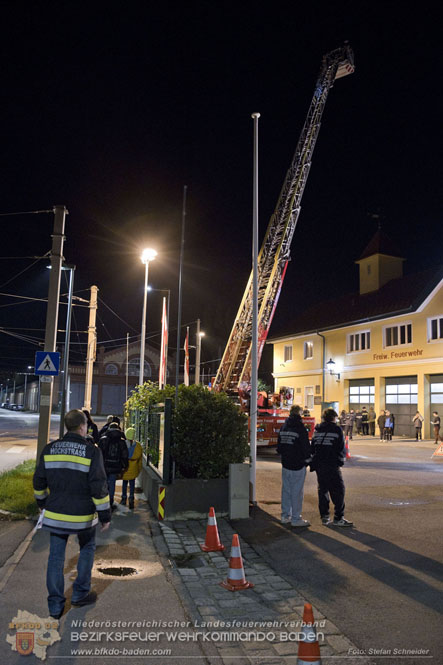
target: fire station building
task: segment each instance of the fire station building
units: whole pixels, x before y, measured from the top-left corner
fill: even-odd
[[[331,404],[339,411],[374,406],[377,417],[382,409],[389,409],[396,417],[395,434],[410,438],[415,436],[412,419],[417,410],[424,416],[423,437],[431,437],[431,412],[436,411],[443,417],[443,267],[433,268],[418,274],[403,276],[403,259],[395,250],[390,239],[379,229],[358,260],[360,284],[359,293],[344,296],[312,306],[297,319],[288,333],[268,340],[274,347],[273,373],[276,392],[285,396],[287,407],[292,403],[307,407],[319,422],[323,406]]]

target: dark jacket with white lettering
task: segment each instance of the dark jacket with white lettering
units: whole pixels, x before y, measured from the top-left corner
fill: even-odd
[[[56,533],[78,533],[101,522],[110,522],[111,514],[106,474],[104,468],[102,454],[98,447],[78,434],[68,431],[62,439],[47,444],[42,451],[33,479],[34,492],[39,508],[45,509],[42,526]]]
[[[310,450],[308,434],[300,416],[290,416],[285,422],[279,432],[278,439],[277,451],[281,456],[282,466],[287,469],[294,470],[299,470],[306,466],[310,461]]]
[[[345,444],[342,429],[333,422],[323,422],[315,427],[314,434],[311,443],[311,453],[312,457],[311,470],[315,470],[322,467],[336,467],[343,466],[345,458]]]

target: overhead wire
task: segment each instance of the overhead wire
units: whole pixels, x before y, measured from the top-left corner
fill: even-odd
[[[2,288],[6,285],[18,278],[21,275],[31,268],[37,263],[44,258],[47,258],[51,253],[51,251],[48,251],[43,257],[39,257],[28,266],[18,273],[2,284],[1,283],[0,288]]]

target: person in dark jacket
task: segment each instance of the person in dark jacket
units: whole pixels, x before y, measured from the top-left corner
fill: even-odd
[[[359,410],[357,410],[355,414],[355,421],[357,433],[359,435],[363,434],[362,433],[362,412]]]
[[[384,410],[382,410],[377,420],[378,428],[379,426],[380,436],[380,442],[384,441],[384,431],[386,418],[386,414]]]
[[[371,405],[368,412],[368,419],[369,435],[374,436],[375,436],[375,432],[376,414],[373,407]]]
[[[443,440],[440,434],[441,420],[441,419],[437,411],[432,412],[432,418],[431,423],[433,426],[434,430],[435,444],[438,444],[439,438],[441,442]]]
[[[101,438],[99,442],[99,447],[102,451],[105,469],[107,477],[110,501],[111,509],[113,510],[117,507],[114,503],[115,486],[117,478],[128,469],[129,464],[128,455],[128,450],[125,437],[119,426],[118,422],[115,421],[110,424],[108,431]]]
[[[323,525],[331,524],[330,513],[330,497],[334,505],[334,519],[331,525],[341,527],[350,527],[354,524],[344,518],[345,502],[344,504],[345,488],[340,468],[345,462],[345,444],[342,429],[334,423],[338,414],[331,408],[324,410],[322,423],[316,426],[311,443],[311,452],[312,460],[310,464],[311,470],[317,472],[319,511]]]
[[[107,431],[108,430],[111,423],[111,422],[115,421],[115,417],[112,415],[108,415],[107,417],[107,421],[104,425],[99,431],[99,440]]]
[[[300,406],[293,406],[288,417],[279,432],[278,439],[277,452],[281,455],[282,471],[281,516],[281,523],[290,523],[295,527],[309,527],[311,522],[303,519],[301,514],[306,473],[306,467],[310,460],[310,449],[308,433],[304,425],[300,414],[302,410]]]
[[[346,415],[347,415],[345,410],[342,410],[340,414],[339,421],[339,423],[343,430],[345,430],[344,429],[346,425]]]
[[[344,433],[345,437],[347,437],[351,440],[352,440],[352,436],[355,418],[355,415],[354,410],[351,409],[349,413],[346,414],[345,423]]]
[[[87,436],[91,439],[93,443],[98,444],[99,440],[99,436],[98,427],[92,419],[88,410],[84,409],[83,408],[83,412],[87,419],[87,423],[88,427]]]
[[[50,616],[58,620],[63,613],[65,603],[64,588],[64,565],[66,544],[70,534],[77,534],[80,546],[80,553],[77,566],[77,576],[74,582],[71,602],[72,606],[84,606],[95,602],[97,595],[91,589],[91,574],[94,558],[96,525],[100,520],[102,532],[110,526],[111,514],[106,475],[100,450],[87,439],[87,419],[81,410],[70,410],[65,417],[65,424],[67,431],[63,438],[47,444],[42,451],[33,479],[34,494],[40,509],[43,513],[42,527],[50,531],[50,548],[47,571],[48,604]]]
[[[362,407],[361,416],[361,421],[362,435],[369,435],[368,412],[365,406]]]

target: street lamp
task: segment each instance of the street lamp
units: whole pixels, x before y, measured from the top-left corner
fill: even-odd
[[[143,385],[144,373],[145,342],[146,332],[146,315],[147,301],[148,279],[149,262],[155,259],[157,255],[156,250],[148,248],[143,250],[141,257],[141,261],[145,266],[145,280],[144,287],[143,310],[141,332],[140,357],[139,385]]]
[[[341,381],[340,380],[340,373],[335,372],[336,365],[335,361],[333,361],[331,357],[326,364],[326,365],[328,369],[331,376],[336,376],[337,378],[337,382]]]

